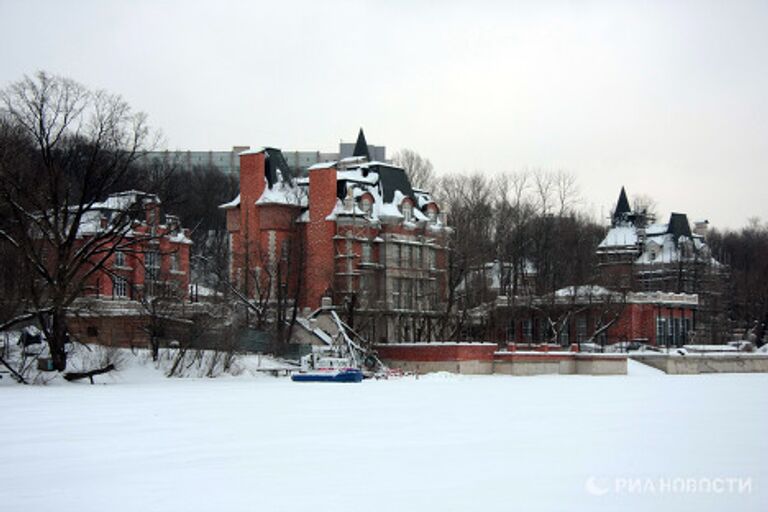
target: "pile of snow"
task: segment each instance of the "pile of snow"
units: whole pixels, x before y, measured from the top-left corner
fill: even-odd
[[[142,382],[146,380],[162,380],[168,377],[193,378],[234,377],[246,378],[282,374],[298,369],[298,365],[267,355],[232,353],[228,351],[200,350],[172,348],[160,348],[158,361],[153,361],[149,349],[110,348],[99,345],[70,344],[66,372],[84,372],[105,367],[111,363],[116,367],[115,371],[93,377],[96,383],[102,384],[128,382]],[[31,356],[25,359],[21,347],[9,344],[5,359],[32,384],[67,384],[62,373],[56,372],[39,371],[36,366],[36,357],[49,357],[47,345],[41,344],[25,349]],[[3,377],[0,381],[0,386],[15,386],[15,380]],[[18,340],[18,333],[8,333],[11,339]]]
[[[735,353],[739,352],[739,348],[731,345],[699,345],[689,344],[684,346],[687,352],[696,353]]]

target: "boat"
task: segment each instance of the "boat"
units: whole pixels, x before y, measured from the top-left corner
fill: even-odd
[[[354,368],[344,368],[342,369],[325,369],[308,371],[292,374],[291,379],[295,382],[331,382],[354,383],[358,383],[362,381],[364,376],[361,370]]]
[[[315,350],[301,359],[301,371],[294,373],[291,377],[294,382],[361,382],[364,377],[363,372],[359,369],[354,367],[350,358],[346,357],[338,357],[334,350],[323,349]]]

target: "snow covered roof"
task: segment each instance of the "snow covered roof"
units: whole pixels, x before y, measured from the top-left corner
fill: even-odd
[[[436,203],[431,196],[430,193],[422,190],[413,189],[414,195],[416,199],[416,204],[420,209],[424,209],[430,205],[436,205]]]
[[[428,223],[430,228],[444,229],[441,218],[427,216],[423,211],[429,204],[435,204],[428,192],[420,190],[416,191],[411,187],[410,181],[402,168],[380,162],[366,162],[357,156],[349,160],[361,161],[341,168],[337,172],[337,204],[333,211],[326,219],[330,220],[346,216],[364,216],[372,222],[384,220],[399,222],[406,221],[406,215],[402,212],[403,202],[409,198],[415,206],[411,211],[409,223],[414,226],[419,222]],[[367,193],[372,199],[369,212],[361,207],[360,200]],[[355,200],[353,205],[349,204],[348,196]]]
[[[595,285],[584,285],[580,286],[573,286],[562,288],[554,292],[556,297],[594,297],[611,295],[615,293],[601,286]]]
[[[234,208],[240,205],[240,194],[238,194],[236,198],[229,202],[219,205],[218,208],[223,209],[227,209]]]
[[[651,224],[646,227],[646,235],[649,236],[662,235],[668,232],[668,224],[661,224],[655,223],[657,224]]]
[[[598,245],[598,251],[605,253],[615,253],[636,254],[635,263],[645,265],[660,264],[681,261],[697,261],[720,265],[711,256],[707,245],[701,236],[692,234],[686,214],[673,213],[670,217],[670,223],[657,223],[648,225],[644,228],[635,226],[633,222],[621,222],[610,229],[602,242]]]
[[[599,244],[598,248],[611,247],[635,246],[638,241],[637,231],[634,226],[618,226],[610,229],[607,234],[604,240]]]
[[[261,153],[267,148],[263,147],[255,147],[238,153],[238,156],[257,154]]]
[[[135,204],[142,203],[151,203],[160,204],[160,200],[157,195],[137,190],[130,190],[111,194],[104,201],[93,203],[92,210],[104,210],[125,211]]]
[[[307,202],[307,196],[305,192],[301,187],[297,186],[293,180],[288,181],[284,180],[280,169],[276,169],[276,180],[274,184],[267,183],[261,196],[256,200],[255,204],[259,205],[268,204],[278,204],[296,206],[306,206]]]
[[[192,239],[188,238],[183,230],[179,230],[169,235],[169,241],[175,243],[179,243],[189,245],[193,244]]]
[[[357,155],[335,162],[318,163],[309,167],[309,171],[336,167],[337,191],[337,201],[333,211],[325,218],[332,220],[341,217],[363,217],[374,223],[386,219],[397,222],[406,221],[414,226],[418,223],[427,223],[430,230],[447,230],[442,217],[427,213],[427,207],[439,210],[435,202],[427,191],[413,189],[404,169],[384,162],[372,161],[365,155]],[[311,181],[306,177],[293,177],[280,151],[273,148],[261,148],[248,151],[240,154],[266,153],[265,172],[266,186],[261,196],[256,200],[256,204],[276,204],[308,206],[308,189]],[[243,199],[239,196],[231,201],[218,206],[223,209],[237,208]],[[401,210],[405,198],[411,199],[414,205],[408,218]],[[371,205],[363,205],[361,200],[368,193],[372,199]],[[307,222],[307,215],[302,215],[299,222]]]
[[[308,168],[308,170],[312,170],[323,169],[334,167],[337,163],[336,161],[328,161],[324,162],[320,162],[313,165]]]
[[[94,203],[91,208],[83,212],[78,227],[77,233],[78,237],[94,235],[108,229],[104,226],[121,227],[122,236],[128,238],[136,236],[135,226],[143,224],[147,225],[144,208],[148,204],[160,205],[160,200],[157,195],[135,190],[130,190],[109,195],[104,201]],[[172,243],[193,244],[183,229],[178,228],[178,217],[168,215],[168,226],[160,224],[160,218],[154,218],[153,222],[161,229],[160,233],[164,233]]]
[[[82,214],[78,228],[78,236],[92,235],[99,232],[103,229],[102,221],[110,222],[119,217],[125,218],[125,213],[137,207],[141,208],[145,204],[161,204],[157,195],[135,190],[130,190],[111,194],[104,201],[96,202],[87,210]]]

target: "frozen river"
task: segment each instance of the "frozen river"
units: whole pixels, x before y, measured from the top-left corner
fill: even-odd
[[[0,510],[117,511],[284,511],[333,510],[407,511],[438,510],[474,511],[591,510],[764,510],[768,499],[768,375],[667,376],[630,362],[630,376],[607,377],[563,376],[520,377],[439,375],[355,384],[298,384],[282,378],[163,379],[129,371],[107,385],[0,386]]]

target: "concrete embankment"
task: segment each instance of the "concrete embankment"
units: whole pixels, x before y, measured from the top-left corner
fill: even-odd
[[[521,376],[551,374],[605,375],[625,375],[627,371],[627,357],[623,354],[602,354],[580,353],[569,351],[518,351],[500,350],[496,343],[400,343],[398,344],[380,344],[375,347],[381,359],[389,366],[415,373],[448,372],[463,374],[501,374]]]
[[[763,373],[768,372],[768,354],[737,353],[717,354],[655,354],[631,354],[631,358],[637,361],[663,371],[668,374],[732,373]]]

